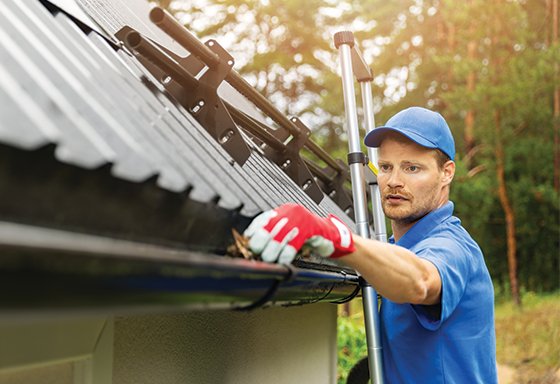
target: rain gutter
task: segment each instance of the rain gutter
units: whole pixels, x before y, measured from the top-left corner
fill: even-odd
[[[140,243],[94,235],[0,221],[0,315],[27,315],[31,313],[72,312],[91,312],[116,314],[147,313],[205,309],[227,309],[248,310],[269,306],[299,305],[320,302],[341,302],[352,299],[359,290],[357,275],[347,269],[329,264],[318,265],[301,261],[289,266],[266,263],[174,248],[167,246]]]

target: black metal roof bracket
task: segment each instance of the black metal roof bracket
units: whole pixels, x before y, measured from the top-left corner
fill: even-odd
[[[191,73],[199,73],[204,67],[208,67],[208,72],[214,71],[225,76],[219,78],[220,82],[225,79],[239,92],[244,95],[263,111],[268,114],[276,121],[280,121],[281,128],[288,129],[268,130],[268,134],[285,143],[291,136],[291,140],[282,151],[266,151],[265,154],[285,171],[291,179],[296,182],[317,204],[323,199],[324,195],[300,156],[299,152],[307,142],[310,132],[299,120],[286,121],[287,119],[237,73],[231,70],[233,59],[216,41],[210,40],[203,45],[196,37],[162,8],[156,7],[150,11],[150,20],[179,44],[189,51],[191,55],[177,61]],[[212,118],[212,110],[208,109],[206,113]],[[219,68],[226,68],[226,72],[220,72]]]
[[[352,217],[353,213],[353,203],[351,195],[345,185],[349,178],[349,171],[345,168],[346,164],[340,159],[334,159],[332,160],[339,164],[340,170],[334,169],[329,165],[326,167],[322,168],[310,161],[306,162],[311,171],[315,176],[321,188],[348,216]]]
[[[125,26],[114,35],[120,40],[132,51],[136,53],[138,59],[154,77],[158,79],[165,88],[175,99],[179,103],[189,111],[209,133],[239,165],[243,165],[250,155],[250,150],[241,135],[237,126],[228,112],[217,92],[218,87],[228,74],[234,63],[233,59],[215,40],[210,40],[205,44],[222,59],[218,65],[208,69],[197,80],[196,76],[206,67],[193,55],[182,58],[160,45],[143,36],[132,28]]]
[[[310,140],[305,140],[302,145],[308,150],[320,159],[326,162],[327,166],[323,168],[309,159],[303,158],[304,162],[322,191],[330,197],[344,212],[350,216],[353,214],[353,205],[352,200],[348,191],[345,187],[345,182],[350,181],[347,164],[343,161],[339,159],[334,159]],[[260,148],[266,151],[269,157],[278,159],[278,163],[281,167],[288,160],[287,156],[289,156],[285,142],[291,137],[289,133],[282,129],[273,129],[258,121],[232,106],[226,102],[226,105],[232,116],[239,126],[249,133],[253,138],[253,142],[258,142]],[[302,141],[301,138],[288,143],[296,148],[294,149],[299,153]],[[299,126],[299,129],[309,131],[298,118],[292,118],[291,122]],[[309,133],[302,136],[308,137]]]
[[[351,198],[349,195],[347,190],[344,186],[345,182],[348,180],[349,176],[348,168],[346,167],[346,163],[340,159],[336,159],[343,169],[343,171],[338,171],[330,181],[326,183],[327,194],[338,206],[342,207],[345,211],[349,215],[353,214],[353,203]]]
[[[322,191],[316,182],[313,175],[300,155],[300,152],[307,142],[311,132],[309,128],[303,124],[299,118],[291,116],[290,121],[298,128],[299,133],[291,136],[291,140],[285,144],[284,150],[280,151],[268,145],[264,151],[267,156],[279,166],[295,182],[318,204],[323,199],[324,195]]]

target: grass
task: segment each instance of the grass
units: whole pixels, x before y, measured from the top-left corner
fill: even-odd
[[[544,295],[537,295],[533,293],[525,293],[522,300],[523,304],[521,309],[516,308],[511,302],[500,303],[496,307],[496,314],[497,359],[500,364],[504,364],[516,369],[518,377],[516,382],[522,384],[546,384],[559,382],[555,376],[556,372],[560,369],[560,293]]]
[[[495,317],[497,344],[497,359],[499,364],[503,364],[515,369],[517,375],[515,383],[522,384],[549,384],[560,383],[556,374],[560,369],[560,292],[554,294],[538,295],[530,292],[523,295],[523,305],[521,309],[516,308],[511,302],[499,299],[495,309]],[[349,370],[359,359],[366,356],[365,334],[363,328],[363,323],[360,300],[353,300],[349,317],[339,317],[338,328],[338,384],[345,383]]]

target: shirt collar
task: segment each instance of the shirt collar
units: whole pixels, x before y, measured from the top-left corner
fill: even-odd
[[[453,214],[454,206],[453,202],[449,201],[441,207],[429,213],[413,225],[399,240],[396,244],[408,249],[412,247],[420,241],[424,239],[427,233],[431,232],[434,228],[447,219]],[[393,235],[391,236],[390,242],[395,243]]]

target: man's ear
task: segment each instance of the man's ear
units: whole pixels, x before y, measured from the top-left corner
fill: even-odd
[[[455,164],[452,160],[448,160],[443,166],[442,179],[442,183],[443,181],[444,185],[449,185],[452,181],[454,177],[455,171]]]

